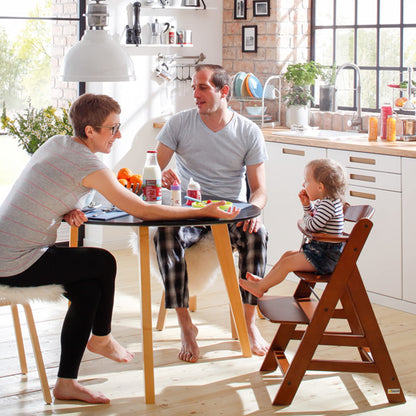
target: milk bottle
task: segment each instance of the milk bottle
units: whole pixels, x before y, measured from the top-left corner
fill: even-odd
[[[146,159],[145,164],[143,171],[143,200],[148,203],[153,204],[162,204],[162,192],[161,175],[161,171],[157,161],[157,151],[147,151]]]

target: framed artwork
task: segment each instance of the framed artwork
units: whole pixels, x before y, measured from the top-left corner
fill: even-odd
[[[257,0],[253,0],[253,16],[270,16],[270,0],[265,1]]]
[[[234,0],[234,19],[246,20],[247,18],[247,0]]]
[[[243,26],[242,29],[242,52],[257,52],[257,25],[254,25],[250,26]]]

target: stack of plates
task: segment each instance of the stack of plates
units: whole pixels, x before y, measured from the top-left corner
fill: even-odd
[[[263,92],[263,88],[258,78],[251,73],[248,74],[244,72],[238,72],[234,78],[234,88],[233,92],[235,97],[256,98],[262,98]]]

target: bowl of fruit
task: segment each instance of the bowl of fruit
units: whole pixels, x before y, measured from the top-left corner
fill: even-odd
[[[197,208],[201,208],[207,205],[208,204],[216,202],[220,202],[220,200],[205,200],[203,201],[196,201],[192,203],[192,207]],[[225,201],[225,205],[221,205],[219,208],[225,211],[227,211],[231,209],[233,205],[233,203],[229,201]]]

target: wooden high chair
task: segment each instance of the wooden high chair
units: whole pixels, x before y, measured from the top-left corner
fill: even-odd
[[[308,272],[295,272],[300,281],[293,296],[288,297],[276,296],[264,296],[259,299],[259,308],[262,314],[273,323],[281,323],[261,367],[260,371],[275,371],[278,365],[284,376],[283,381],[273,401],[273,405],[287,405],[291,403],[307,370],[343,372],[377,373],[380,378],[389,402],[394,403],[402,403],[406,401],[373,310],[357,267],[357,261],[373,225],[370,219],[375,211],[369,206],[349,206],[347,203],[344,207],[345,221],[356,222],[350,234],[345,233],[341,236],[336,236],[310,233],[306,231],[301,221],[297,224],[306,237],[317,240],[344,243],[344,248],[338,264],[331,275],[319,275]],[[339,346],[356,348],[359,355],[358,360],[312,359],[319,345]],[[343,319],[349,325],[350,331],[328,331],[327,326],[331,319]],[[290,340],[301,340],[291,364],[287,358],[285,352]],[[325,286],[319,299],[315,293],[314,287],[320,281]],[[298,325],[306,325],[306,329],[296,329]]]

